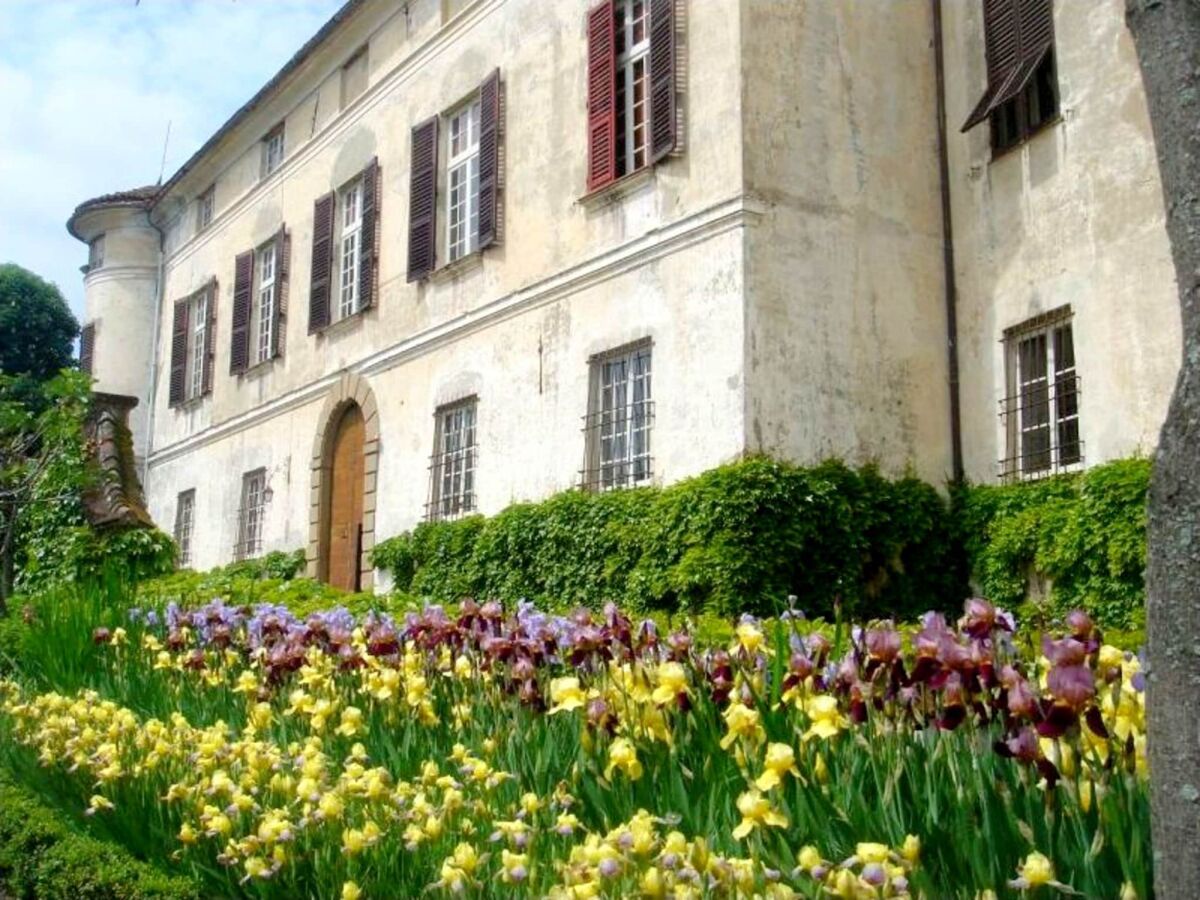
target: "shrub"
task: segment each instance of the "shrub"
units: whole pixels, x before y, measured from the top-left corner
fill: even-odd
[[[16,785],[5,770],[0,770],[0,894],[18,899],[61,900],[197,900],[204,895],[198,884],[187,878],[168,875],[148,864],[137,860],[117,845],[101,841],[76,831],[63,815],[41,804],[32,793]]]
[[[912,477],[889,480],[870,467],[855,471],[836,461],[808,469],[759,457],[721,467],[665,488],[652,487],[598,494],[568,491],[537,504],[517,504],[490,518],[476,516],[452,522],[427,523],[375,546],[373,564],[391,572],[397,588],[443,603],[468,595],[512,601],[524,598],[545,606],[591,605],[615,599],[640,609],[773,613],[785,608],[791,594],[808,613],[828,616],[837,602],[860,616],[913,615],[927,608],[957,608],[965,589],[954,548],[947,505],[932,487]]]
[[[969,486],[955,493],[955,508],[959,537],[966,551],[972,576],[985,596],[1000,605],[1017,606],[1025,602],[1031,577],[1045,578],[1052,585],[1047,609],[1026,606],[1023,618],[1045,621],[1077,606],[1088,610],[1102,626],[1137,630],[1144,620],[1145,504],[1151,469],[1150,460],[1135,458],[1100,465],[1079,474],[1063,475],[1036,482],[995,486]]]

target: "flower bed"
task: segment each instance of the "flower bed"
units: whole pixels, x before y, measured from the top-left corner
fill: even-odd
[[[792,616],[770,623],[742,619],[730,646],[701,647],[685,629],[667,635],[616,610],[551,617],[525,604],[512,610],[466,602],[453,614],[434,606],[401,618],[336,610],[299,619],[279,606],[237,607],[215,602],[197,609],[98,614],[88,664],[33,682],[0,682],[0,737],[8,763],[39,778],[114,837],[203,878],[214,895],[396,897],[423,893],[568,897],[762,896],[937,897],[1061,890],[1106,897],[1149,897],[1150,865],[1142,684],[1137,657],[1105,645],[1086,615],[1069,617],[1066,637],[1046,638],[1038,649],[1014,646],[1012,620],[983,601],[970,601],[957,624],[931,613],[909,634],[883,622],[864,628],[819,627]],[[44,608],[47,642],[60,626]]]

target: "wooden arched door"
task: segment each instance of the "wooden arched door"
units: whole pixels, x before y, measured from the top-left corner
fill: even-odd
[[[327,554],[324,569],[330,585],[349,591],[359,591],[361,570],[364,472],[364,420],[358,405],[350,405],[339,419],[330,452],[327,532],[324,544]]]

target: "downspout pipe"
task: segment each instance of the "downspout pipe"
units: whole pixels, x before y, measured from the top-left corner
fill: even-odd
[[[159,254],[155,296],[155,317],[148,375],[149,381],[147,396],[148,409],[147,411],[145,445],[142,463],[141,480],[144,496],[149,497],[148,477],[149,461],[153,447],[154,423],[155,417],[159,345],[163,308],[165,265],[165,232],[153,219],[153,204],[146,212],[147,220],[159,234]]]
[[[947,354],[953,483],[961,484],[964,480],[958,350],[957,294],[947,136],[945,90],[945,73],[941,0],[931,0],[935,62],[938,151],[943,237],[944,294],[947,331]]]

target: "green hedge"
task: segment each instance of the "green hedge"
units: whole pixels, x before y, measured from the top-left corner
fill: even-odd
[[[949,507],[932,487],[911,476],[889,481],[872,468],[853,470],[836,461],[806,468],[754,457],[663,488],[652,487],[606,493],[564,492],[538,504],[515,504],[494,517],[425,524],[375,546],[374,565],[390,571],[398,589],[448,603],[466,596],[514,601],[524,598],[550,608],[615,600],[645,610],[775,613],[785,608],[790,594],[809,615],[830,615],[837,600],[848,614],[908,616],[929,608],[959,608],[967,588],[954,546]]]
[[[187,878],[168,875],[146,863],[138,861],[118,845],[93,838],[77,831],[62,814],[43,805],[34,794],[16,785],[5,770],[0,769],[0,895],[15,900],[155,900],[198,900],[205,896],[198,884]]]
[[[1138,458],[1114,461],[1075,475],[1064,475],[1036,482],[998,486],[970,486],[955,493],[955,505],[960,539],[968,557],[972,575],[984,596],[1001,605],[1015,607],[1025,602],[1029,577],[1037,575],[1050,580],[1052,588],[1047,608],[1025,605],[1023,615],[1046,620],[1078,606],[1088,610],[1099,623],[1109,628],[1138,629],[1144,623],[1144,576],[1146,545],[1146,498],[1151,470],[1150,460]]]

